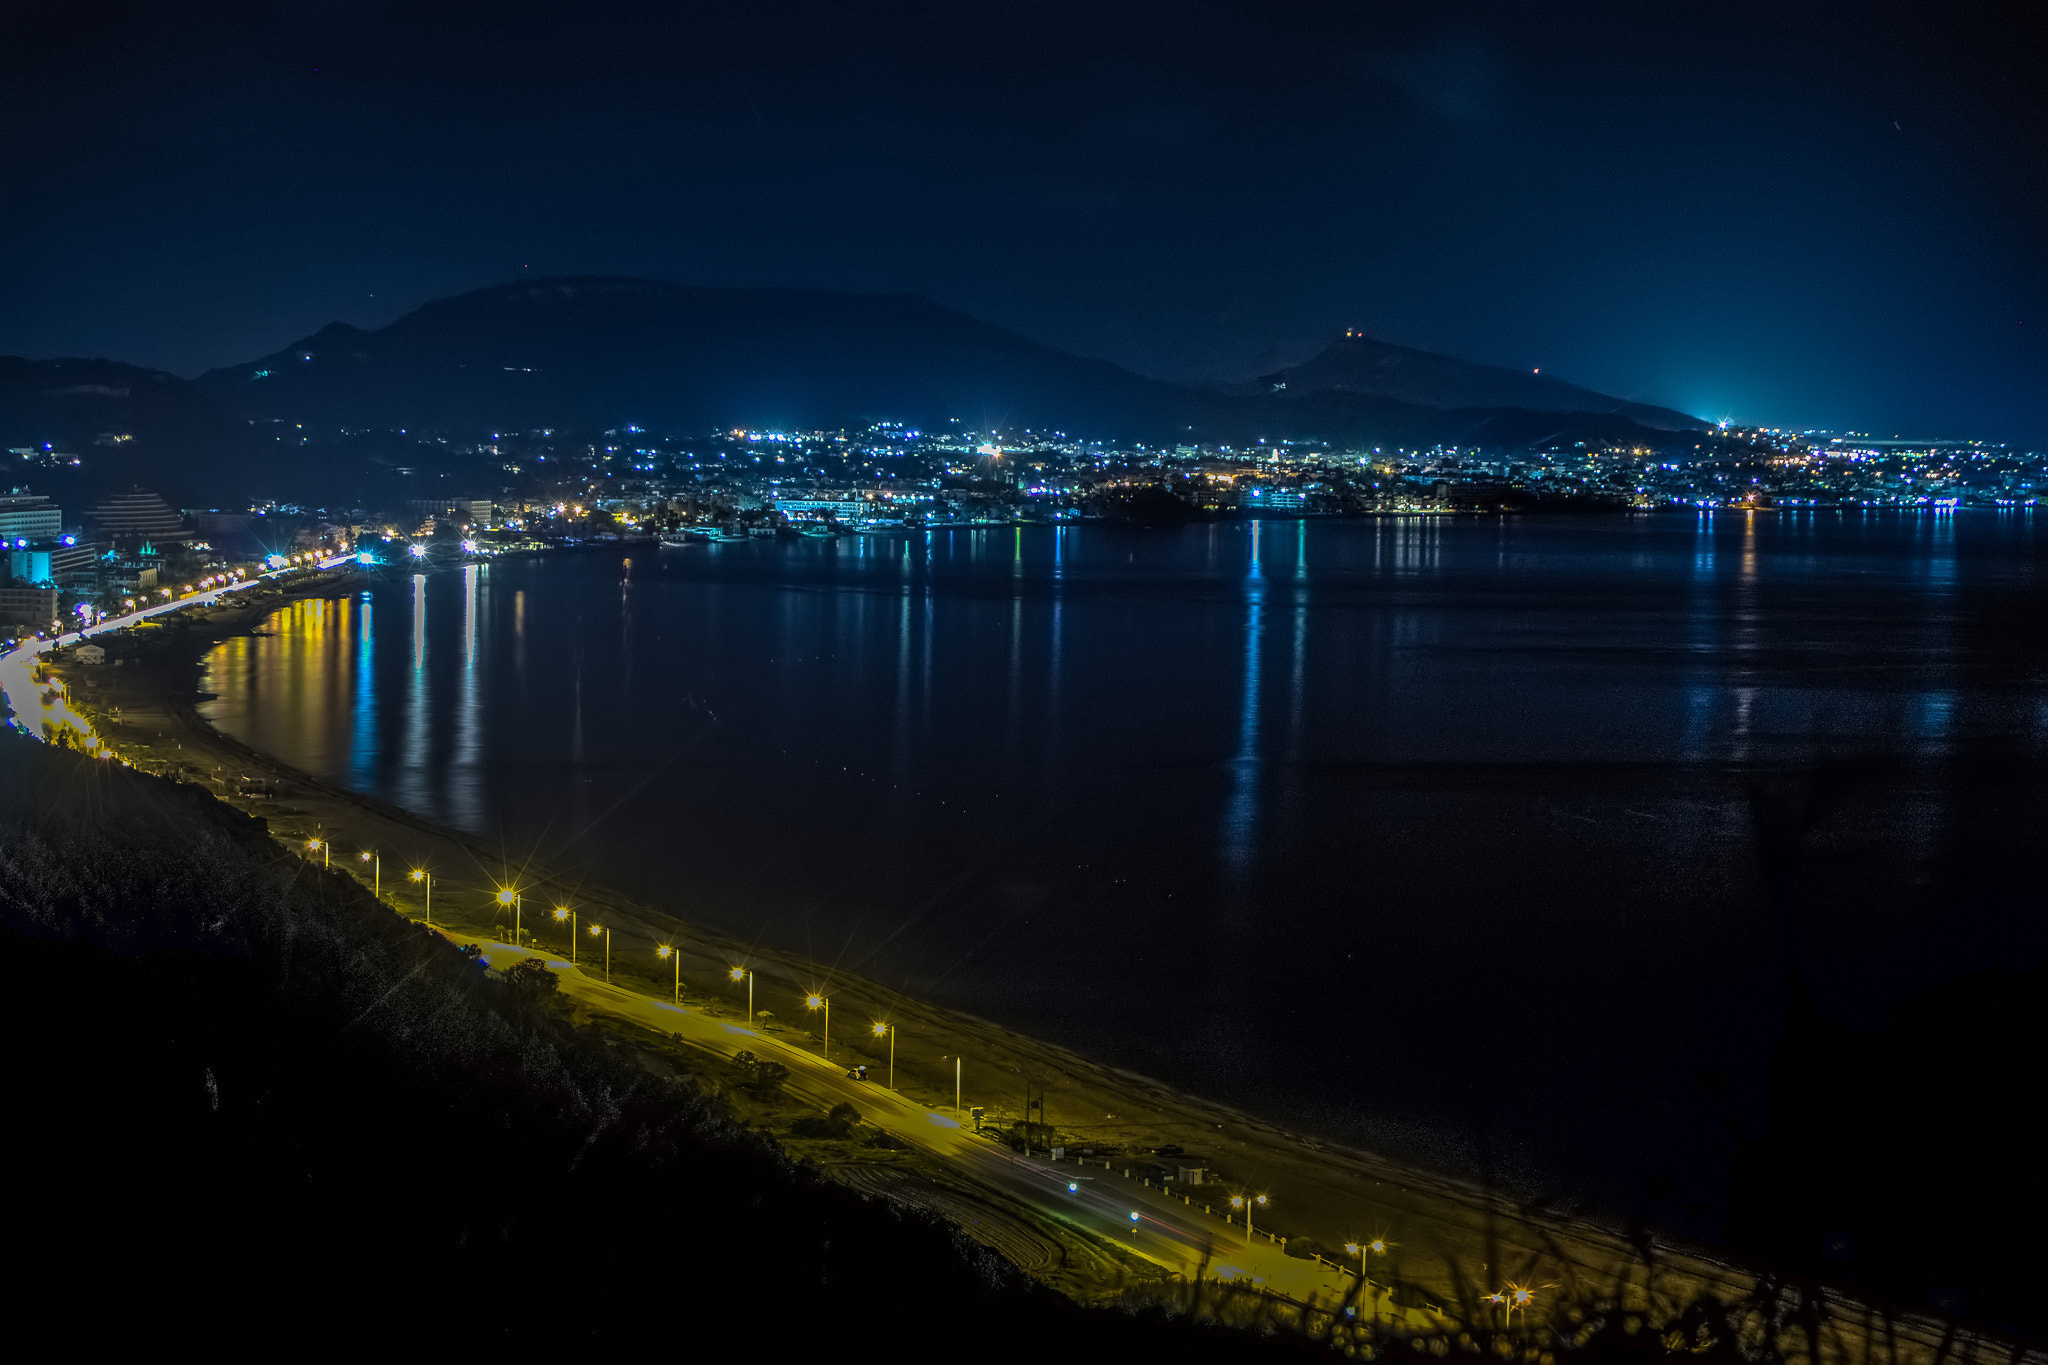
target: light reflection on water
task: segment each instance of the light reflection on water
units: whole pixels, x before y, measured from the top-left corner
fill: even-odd
[[[677,909],[1152,1071],[1369,1140],[1413,1140],[1442,1156],[1449,1121],[1500,1168],[1577,1162],[1626,1183],[1650,1153],[1725,1130],[1689,1081],[1711,1067],[1754,1089],[1779,1007],[1782,937],[1757,910],[1746,763],[1774,772],[1877,747],[1925,762],[1958,745],[2048,743],[2038,641],[2010,623],[2042,603],[2041,534],[2031,513],[1900,516],[1728,512],[1666,516],[1216,524],[1166,531],[1040,526],[562,556],[392,579],[362,601],[302,602],[211,656],[211,720],[300,766],[653,899],[684,893]],[[1951,912],[1902,898],[1874,919],[1847,905],[1816,912],[1820,997],[1857,1010],[1993,957],[2034,952],[2039,934],[1992,917],[1930,949],[1926,928]],[[1955,815],[1938,778],[1907,775],[1885,793],[1887,832],[1864,858],[1896,858],[1902,887]],[[1540,1067],[1497,1066],[1503,1037]],[[1560,1005],[1556,982],[1598,983]]]

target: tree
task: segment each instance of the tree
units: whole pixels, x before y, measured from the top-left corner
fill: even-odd
[[[507,980],[522,997],[543,999],[555,995],[559,989],[559,979],[540,958],[527,958],[517,963],[505,973]]]

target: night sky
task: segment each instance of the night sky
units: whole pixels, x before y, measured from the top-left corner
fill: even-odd
[[[1479,360],[1542,368],[1617,394],[1738,421],[2048,442],[2048,11],[2036,4],[1367,4],[647,4],[542,2],[139,4],[44,0],[1,6],[0,353],[109,356],[187,373],[260,355],[336,319],[379,326],[429,298],[527,274],[638,274],[686,282],[915,291],[1045,341],[1173,379],[1237,377],[1309,354],[1342,326]]]

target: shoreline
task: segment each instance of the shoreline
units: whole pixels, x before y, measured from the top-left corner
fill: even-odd
[[[909,998],[876,981],[826,969],[798,954],[747,948],[724,933],[598,888],[576,891],[579,924],[607,924],[619,979],[658,997],[669,993],[669,970],[655,962],[654,946],[673,941],[686,998],[737,1004],[722,978],[733,962],[753,968],[768,1027],[815,1040],[814,1019],[801,1012],[801,993],[822,988],[843,1006],[833,1050],[878,1065],[877,1049],[862,1047],[865,1018],[889,1018],[903,1029],[899,1091],[935,1103],[952,1101],[952,1057],[964,1056],[963,1099],[970,1105],[991,1092],[986,1077],[1002,1077],[1003,1093],[1047,1082],[1058,1111],[1045,1114],[1069,1147],[1119,1152],[1142,1165],[1141,1152],[1164,1144],[1210,1155],[1234,1188],[1271,1190],[1276,1202],[1266,1224],[1337,1248],[1348,1238],[1385,1235],[1409,1252],[1401,1276],[1436,1288],[1449,1303],[1458,1289],[1514,1277],[1589,1299],[1624,1285],[1647,1301],[1676,1302],[1706,1291],[1726,1300],[1741,1299],[1764,1277],[1708,1249],[1663,1234],[1645,1236],[1655,1263],[1646,1265],[1627,1234],[1592,1217],[1529,1208],[1477,1185],[1308,1135],[967,1014]],[[293,585],[248,605],[181,604],[173,628],[150,633],[149,656],[119,670],[59,664],[53,671],[105,742],[140,767],[201,785],[232,807],[264,818],[273,836],[301,855],[308,837],[328,839],[367,884],[372,878],[354,855],[365,846],[389,855],[395,890],[384,899],[405,914],[420,908],[406,868],[434,865],[434,925],[450,932],[495,937],[508,928],[492,894],[509,874],[536,904],[527,941],[559,956],[561,935],[544,908],[570,887],[540,868],[519,868],[486,840],[315,778],[214,730],[196,710],[203,659],[220,641],[244,634],[299,599],[344,596],[358,585],[325,579]],[[276,782],[275,799],[245,797],[236,790],[243,775]],[[1012,1102],[991,1107],[991,1119],[1021,1119]],[[1106,1115],[1101,1122],[1066,1122],[1081,1112]],[[1849,1310],[1845,1293],[1827,1297]]]

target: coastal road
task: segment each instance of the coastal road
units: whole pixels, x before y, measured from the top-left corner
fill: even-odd
[[[1212,1188],[1189,1197],[1124,1177],[1122,1168],[1026,1156],[974,1131],[970,1120],[912,1101],[876,1082],[848,1079],[844,1065],[827,1063],[813,1048],[704,1010],[617,987],[549,952],[482,938],[478,943],[492,968],[501,970],[526,957],[538,957],[556,972],[563,992],[578,1001],[726,1056],[745,1049],[791,1069],[786,1091],[823,1109],[850,1102],[868,1122],[949,1163],[967,1182],[1143,1259],[1187,1281],[1203,1277],[1244,1281],[1297,1302],[1336,1305],[1356,1291],[1357,1278],[1312,1261],[1287,1256],[1261,1234],[1247,1243],[1242,1218],[1228,1225],[1221,1215],[1204,1212],[1204,1197],[1221,1204],[1229,1197]],[[1381,1301],[1381,1312],[1416,1317]]]
[[[47,652],[82,641],[94,635],[129,627],[155,616],[195,606],[212,604],[223,596],[249,590],[252,586],[291,572],[304,572],[305,566],[273,570],[240,581],[176,598],[117,617],[107,618],[87,628],[46,639],[32,637],[0,657],[0,696],[19,727],[40,739],[43,730],[30,721],[31,716],[90,736],[91,731],[84,719],[73,714],[60,696],[53,705],[45,705],[33,676],[36,661]],[[311,566],[322,573],[355,562],[354,553],[331,556]]]

